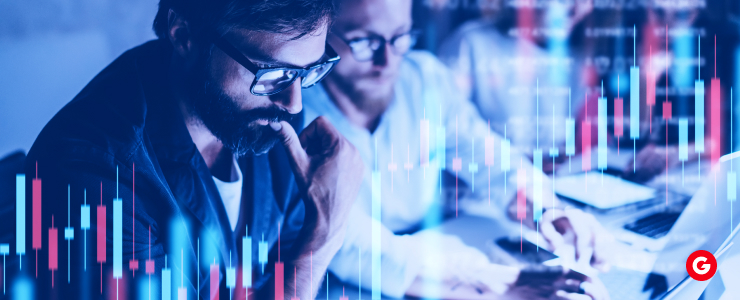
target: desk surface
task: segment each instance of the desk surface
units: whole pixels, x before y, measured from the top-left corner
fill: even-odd
[[[499,217],[501,213],[496,211],[486,203],[478,201],[461,201],[461,210],[469,214],[455,219],[448,220],[435,230],[458,236],[466,244],[488,253],[487,244],[496,239],[509,236],[519,236],[520,226],[508,220],[502,222],[491,219],[491,217]],[[686,170],[695,170],[691,172],[683,172],[681,167],[669,169],[646,184],[661,191],[667,190],[671,193],[690,196],[697,191],[702,179],[697,171],[699,167],[694,163],[684,166]],[[614,245],[614,255],[612,262],[614,267],[641,272],[650,272],[657,256],[657,252],[651,252],[631,246],[623,242],[619,242]],[[325,281],[316,299],[339,299],[343,294],[350,299],[372,299],[369,289],[360,289],[352,284],[345,284],[333,275],[328,275],[328,289]],[[613,232],[620,226],[625,218],[634,218],[637,212],[628,210],[618,213],[602,212],[586,208],[585,210],[593,213],[600,222],[609,230]],[[724,267],[724,271],[733,266],[740,267],[740,259],[730,259],[732,266]],[[525,229],[525,234],[530,240],[537,234]],[[645,214],[651,212],[650,208],[641,208],[638,213]],[[740,275],[732,273],[726,271],[728,278],[736,278]],[[702,164],[702,174],[708,174],[708,169]],[[608,280],[610,276],[603,276],[604,280]],[[608,289],[611,285],[605,282]],[[391,299],[384,296],[383,299]]]

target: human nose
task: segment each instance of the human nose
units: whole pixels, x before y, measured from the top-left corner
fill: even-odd
[[[374,52],[373,61],[374,66],[378,66],[382,67],[387,66],[391,55],[393,55],[392,50],[392,45],[388,42],[386,42],[381,45],[381,48],[380,48]]]
[[[291,85],[281,92],[274,95],[270,96],[272,102],[284,109],[291,114],[295,114],[299,113],[302,109],[301,84],[302,78],[297,78]]]

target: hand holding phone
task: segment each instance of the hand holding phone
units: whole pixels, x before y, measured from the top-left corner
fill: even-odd
[[[572,270],[567,270],[559,266],[554,266],[534,265],[520,271],[520,274],[514,287],[509,290],[514,295],[528,295],[525,299],[537,299],[538,297],[542,299],[585,299],[602,300],[609,299],[609,295],[604,286],[596,277],[590,277]]]

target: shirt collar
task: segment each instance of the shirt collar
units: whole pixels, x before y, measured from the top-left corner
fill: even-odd
[[[180,108],[169,89],[168,79],[168,67],[172,51],[171,47],[164,41],[159,40],[154,42],[157,48],[153,55],[141,55],[136,61],[136,69],[141,82],[142,95],[146,100],[147,105],[146,128],[150,141],[154,145],[158,158],[188,163],[199,157],[197,149],[188,130]]]

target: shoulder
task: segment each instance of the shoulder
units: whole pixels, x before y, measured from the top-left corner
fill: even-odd
[[[495,31],[495,27],[490,21],[482,20],[471,20],[466,22],[461,25],[450,35],[451,39],[463,39],[467,37],[482,34],[486,34]]]
[[[501,36],[497,29],[490,21],[482,20],[472,20],[464,23],[452,32],[440,45],[439,53],[445,55],[451,55],[458,52],[461,44],[465,43],[469,44],[481,39],[488,40],[498,40]]]
[[[104,156],[113,156],[125,158],[142,142],[142,134],[145,123],[147,107],[142,74],[153,67],[147,61],[158,46],[153,41],[125,52],[93,78],[76,97],[64,106],[45,126],[37,137],[29,153],[29,158],[40,159],[64,159],[70,156],[77,156],[81,159]]]

